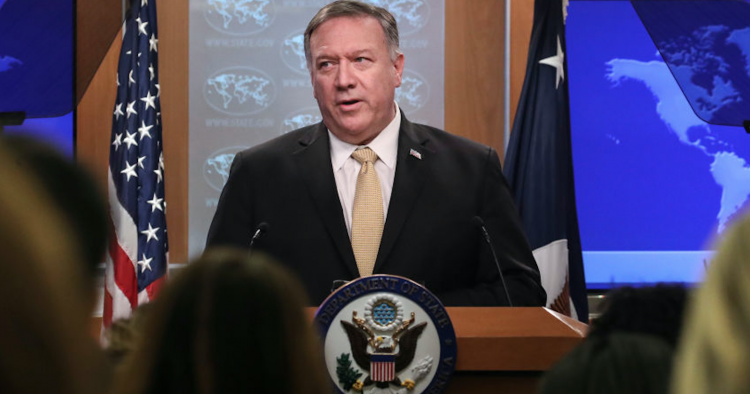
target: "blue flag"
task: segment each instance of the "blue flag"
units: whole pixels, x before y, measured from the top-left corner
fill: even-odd
[[[576,208],[572,160],[568,88],[565,57],[565,20],[567,16],[568,0],[536,0],[534,18],[525,78],[504,164],[504,171],[540,271],[543,285],[547,293],[547,306],[559,312],[575,317],[584,322],[588,321],[588,308]]]

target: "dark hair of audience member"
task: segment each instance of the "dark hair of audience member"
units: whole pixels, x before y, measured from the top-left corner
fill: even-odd
[[[589,337],[545,373],[540,385],[540,394],[598,394],[602,393],[613,394],[663,394],[668,392],[668,388],[673,357],[673,348],[661,339],[652,335],[621,332],[614,332],[607,336]]]
[[[90,311],[81,292],[85,279],[80,266],[78,249],[66,230],[64,217],[54,207],[35,178],[13,163],[13,154],[4,145],[0,144],[0,209],[0,248],[3,260],[0,265],[0,351],[0,393],[66,393],[73,394],[100,393],[104,391],[107,374],[100,349],[89,333]]]
[[[659,337],[674,347],[676,347],[683,323],[683,315],[687,299],[687,290],[683,285],[660,284],[653,286],[635,288],[627,286],[614,290],[609,293],[602,306],[603,310],[601,315],[592,321],[588,336],[606,336],[616,332],[629,332],[651,334]]]
[[[50,200],[63,215],[67,229],[71,232],[73,240],[79,245],[83,258],[79,264],[88,276],[89,280],[88,286],[92,290],[98,271],[98,267],[102,263],[107,244],[109,231],[107,206],[103,195],[89,172],[48,145],[27,137],[17,136],[3,136],[2,143],[13,153],[15,162],[20,168],[36,177],[41,188],[49,194]],[[90,305],[94,303],[93,289]]]
[[[313,331],[310,319],[304,312],[305,299],[301,284],[280,266],[261,254],[255,254],[250,258],[245,251],[216,247],[177,273],[157,299],[147,318],[142,340],[127,360],[119,378],[118,393],[168,394],[214,393],[305,394],[329,393],[331,389],[319,347],[319,340]]]
[[[678,347],[672,384],[672,394],[705,394],[710,393],[737,394],[750,392],[750,216],[746,216],[726,231],[708,268],[705,280],[697,290],[688,309],[685,325],[685,330]]]

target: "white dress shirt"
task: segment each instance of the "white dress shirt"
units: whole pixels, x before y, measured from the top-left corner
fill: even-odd
[[[340,140],[328,130],[330,145],[331,161],[339,197],[341,204],[348,233],[351,239],[352,212],[355,194],[357,178],[362,165],[350,155],[357,149],[363,147],[368,147],[377,154],[378,159],[374,164],[380,183],[384,208],[384,220],[386,219],[395,176],[399,133],[401,116],[400,110],[396,104],[396,113],[394,118],[378,136],[369,144],[362,146],[353,145]]]

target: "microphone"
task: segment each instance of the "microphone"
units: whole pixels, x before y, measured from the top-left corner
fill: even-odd
[[[251,239],[249,246],[248,255],[250,254],[254,245],[255,241],[256,241],[264,236],[267,232],[270,226],[265,222],[261,222],[257,227],[255,232]]]
[[[495,250],[488,232],[485,226],[484,222],[480,216],[473,216],[472,223],[477,226],[480,230],[482,234],[483,238],[488,245],[490,249],[491,253],[499,274],[505,293],[507,299],[510,307],[514,307],[510,296],[508,290],[504,277],[503,273],[500,267],[499,262]]]

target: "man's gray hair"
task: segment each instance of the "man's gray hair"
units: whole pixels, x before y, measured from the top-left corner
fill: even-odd
[[[395,61],[397,56],[401,53],[399,46],[399,34],[396,20],[392,14],[384,8],[353,0],[338,0],[327,5],[320,9],[308,24],[304,34],[304,47],[306,60],[308,69],[312,69],[312,60],[310,44],[311,36],[316,29],[325,22],[338,17],[373,17],[380,23],[384,33],[391,61]]]

